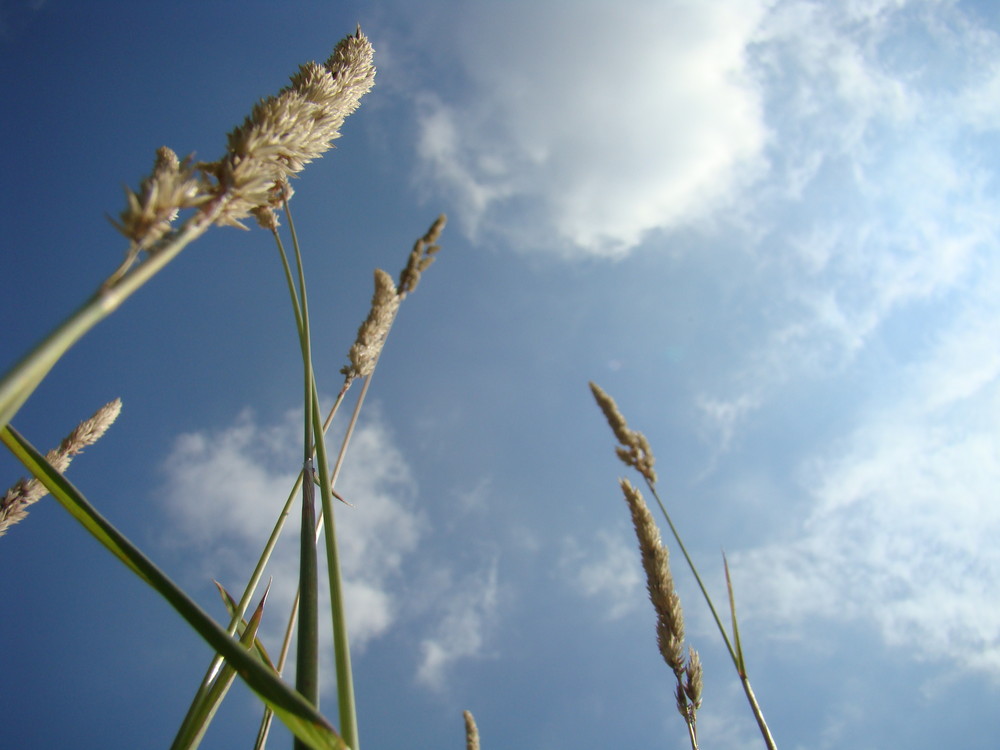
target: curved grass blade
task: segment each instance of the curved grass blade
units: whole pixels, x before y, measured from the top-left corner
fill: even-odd
[[[241,678],[274,712],[296,737],[317,750],[346,750],[347,745],[322,715],[228,634],[119,531],[96,511],[75,487],[56,471],[32,445],[9,425],[0,428],[0,439],[33,475],[39,478],[56,500],[114,555],[165,599],[198,633],[209,645],[223,656]]]

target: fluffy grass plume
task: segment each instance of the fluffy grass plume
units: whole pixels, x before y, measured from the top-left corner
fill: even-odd
[[[116,399],[102,407],[90,418],[82,422],[54,449],[45,456],[48,461],[59,473],[65,472],[74,457],[99,440],[119,415],[122,405],[120,399]],[[26,517],[28,507],[46,495],[48,491],[36,477],[21,479],[9,489],[0,502],[0,537],[5,534],[9,526],[16,524]]]
[[[467,710],[463,712],[466,731],[466,750],[479,750],[480,746],[478,729],[473,714]]]

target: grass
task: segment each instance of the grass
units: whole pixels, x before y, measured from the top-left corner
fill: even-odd
[[[337,481],[381,353],[401,306],[436,257],[446,217],[440,215],[415,243],[396,282],[383,270],[375,270],[373,300],[340,374],[344,378],[330,413],[321,415],[318,396],[320,378],[314,369],[305,254],[299,243],[290,207],[292,177],[331,146],[343,123],[374,84],[373,49],[359,29],[341,41],[325,64],[303,64],[286,88],[258,103],[244,122],[229,134],[227,152],[216,162],[181,161],[166,147],[157,151],[152,170],[135,191],[127,191],[127,204],[115,224],[130,243],[124,260],[71,316],[40,342],[0,380],[0,439],[33,476],[14,485],[0,504],[0,536],[28,514],[28,507],[48,492],[113,556],[164,599],[215,652],[171,744],[175,750],[198,747],[235,678],[243,680],[259,697],[264,707],[255,747],[264,748],[275,716],[294,734],[295,748],[361,748],[336,529]],[[63,476],[71,458],[109,429],[121,405],[115,401],[78,426],[57,448],[43,456],[10,422],[64,353],[213,226],[241,226],[250,218],[273,235],[295,320],[302,361],[302,458],[299,474],[276,518],[273,529],[238,600],[219,586],[230,621],[219,625]],[[658,650],[674,677],[676,702],[692,748],[698,749],[697,713],[701,703],[703,677],[700,656],[686,641],[682,606],[675,590],[669,554],[640,490],[624,479],[620,485],[633,520],[654,612]],[[656,489],[655,459],[644,435],[630,429],[610,397],[591,383],[592,392],[619,442],[618,456],[643,477],[710,608],[768,748],[775,746],[747,676],[739,635],[734,594],[726,571],[731,628],[727,631]],[[268,595],[259,591],[270,556],[297,504],[300,533],[298,592],[276,660],[256,636]],[[325,627],[332,631],[337,683],[337,721],[319,714],[319,631]],[[324,438],[350,388],[359,380],[362,389],[335,457]],[[330,612],[321,614],[319,593],[320,539],[329,585]],[[478,749],[480,740],[474,717],[465,711],[467,749]],[[282,678],[295,631],[295,687]]]

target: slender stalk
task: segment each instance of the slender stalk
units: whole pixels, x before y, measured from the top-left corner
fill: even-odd
[[[686,723],[689,734],[689,739],[691,746],[692,750],[699,750],[699,746],[697,740],[695,725],[691,721],[687,721]]]
[[[6,426],[56,363],[77,341],[98,323],[112,313],[130,296],[180,253],[185,247],[204,233],[225,207],[225,199],[218,199],[191,218],[178,230],[167,237],[146,260],[112,286],[102,287],[97,292],[8,371],[0,382],[0,426]]]
[[[279,657],[276,666],[278,674],[282,673],[290,647],[293,632],[297,623],[299,608],[300,590],[297,586],[293,599]],[[264,748],[273,716],[273,712],[269,708],[265,707],[255,749]],[[340,404],[350,385],[349,383],[345,383],[341,390],[322,427],[322,433],[326,433]],[[324,530],[323,520],[325,516],[321,507],[319,517],[313,531],[314,544],[318,544],[319,539]],[[343,450],[334,471],[339,471],[340,461],[343,456]]]
[[[326,553],[336,672],[338,705],[341,735],[352,750],[360,750],[359,745],[355,698],[341,574],[333,509],[332,487],[330,481],[322,481],[320,485],[326,546]],[[283,206],[288,220],[299,277],[304,358],[308,372],[310,395],[306,402],[306,421],[311,420],[312,429],[317,438],[315,442],[316,463],[319,476],[326,478],[329,474],[326,452],[314,374],[310,360],[305,360],[308,349],[309,332],[307,299],[301,254],[294,223],[287,201]],[[303,524],[303,545],[309,539]],[[302,598],[308,597],[309,593],[303,587],[300,592]],[[303,628],[300,611],[299,630]]]
[[[316,524],[315,489],[312,458],[313,444],[313,415],[317,408],[311,354],[311,347],[307,292],[302,257],[294,226],[290,222],[290,227],[298,277],[298,309],[300,314],[296,316],[303,363],[303,435],[304,469],[300,539],[299,604],[299,617],[296,668],[296,685],[299,692],[316,707],[319,703],[318,586],[316,545],[313,538],[313,530]],[[294,745],[297,750],[305,750],[297,739]]]
[[[757,723],[768,750],[778,750],[774,739],[764,718],[762,710],[752,689],[748,676],[745,673],[740,675],[740,680]]]
[[[303,483],[303,496],[301,526],[299,587],[304,593],[299,602],[299,624],[296,669],[296,689],[317,708],[319,701],[318,663],[318,584],[316,546],[313,540],[313,529],[316,522],[315,515],[314,484],[312,480],[312,462],[310,458],[306,462],[306,472],[308,476]]]

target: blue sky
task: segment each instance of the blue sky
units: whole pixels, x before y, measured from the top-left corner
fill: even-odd
[[[211,161],[257,98],[276,92],[303,61],[321,60],[359,21],[376,48],[377,82],[333,150],[301,174],[293,206],[309,273],[316,365],[328,399],[369,302],[374,267],[398,273],[413,242],[441,211],[450,216],[439,259],[403,306],[375,378],[339,490],[356,505],[341,515],[363,742],[369,747],[462,747],[461,709],[475,712],[486,747],[686,747],[667,668],[660,662],[627,510],[619,495],[612,437],[590,397],[587,380],[600,382],[653,445],[665,499],[714,593],[723,594],[721,548],[732,566],[752,682],[781,748],[996,747],[1000,690],[1000,245],[1000,13],[991,2],[742,0],[614,2],[74,3],[0,1],[0,74],[4,87],[0,274],[9,296],[0,313],[0,366],[7,367],[79,304],[118,263],[126,245],[109,224],[162,145]],[[74,463],[69,476],[108,517],[221,619],[213,578],[239,591],[297,469],[300,362],[278,257],[263,230],[214,229],[73,349],[16,417],[15,425],[43,450],[115,396],[125,408],[107,436]],[[210,658],[195,633],[50,501],[43,500],[1,540],[0,693],[11,697],[0,744],[12,747],[166,747]],[[721,643],[680,560],[674,560],[691,641],[705,660],[706,696],[698,723],[703,747],[762,747]],[[246,747],[256,732],[257,699],[238,685],[212,725],[205,747]],[[271,643],[283,625],[297,551],[293,533],[274,561],[275,588],[262,626]],[[0,464],[12,484],[22,472],[9,455]]]

